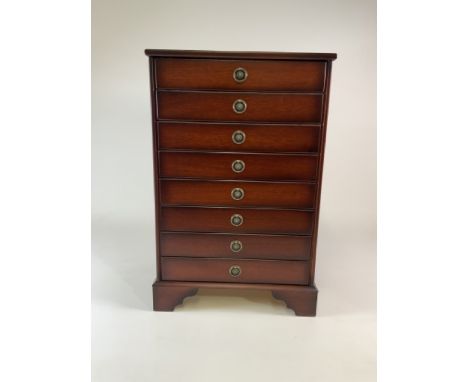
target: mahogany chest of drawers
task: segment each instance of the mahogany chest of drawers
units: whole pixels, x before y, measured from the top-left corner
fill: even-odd
[[[270,290],[275,298],[282,299],[298,315],[314,316],[316,312],[317,292],[314,281],[318,221],[332,60],[337,54],[145,50],[149,59],[153,132],[157,257],[157,277],[153,287],[153,310],[170,311],[186,297],[195,294],[199,288],[245,288]]]

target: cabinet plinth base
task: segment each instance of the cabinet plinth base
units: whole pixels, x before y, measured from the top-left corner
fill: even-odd
[[[283,300],[289,308],[293,310],[297,316],[316,316],[316,310],[318,290],[314,287],[301,287],[293,290],[280,288],[272,290],[272,294],[276,299]]]
[[[156,281],[153,285],[153,311],[173,311],[177,305],[183,304],[183,300],[187,297],[193,296],[198,292],[198,288],[194,286],[180,285],[178,283],[158,282]]]
[[[317,297],[318,291],[315,286],[276,285],[274,284],[252,284],[230,283],[214,283],[192,282],[156,281],[153,285],[153,310],[158,311],[172,311],[178,305],[182,304],[185,298],[196,294],[199,288],[234,289],[269,290],[276,299],[283,300],[289,308],[293,310],[297,316],[316,316]]]

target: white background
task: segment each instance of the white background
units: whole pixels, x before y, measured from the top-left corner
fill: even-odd
[[[0,290],[1,296],[0,354],[2,361],[1,380],[89,381],[90,360],[89,173],[89,74],[89,7],[83,2],[42,1],[2,4],[0,11],[1,66],[0,167],[2,185],[0,203],[1,245]],[[379,4],[379,360],[379,381],[466,381],[467,377],[465,362],[467,336],[466,281],[466,175],[466,133],[465,90],[467,86],[465,40],[467,34],[463,2],[447,1],[443,3],[394,1]],[[259,330],[277,335],[279,326],[263,327],[265,317],[289,320],[291,329],[300,321],[286,313],[284,307],[259,297],[255,304],[231,298],[222,309],[230,317],[235,315],[256,334]],[[187,317],[203,328],[205,321],[194,313],[217,306],[216,296],[207,296],[171,314],[169,321],[179,325],[187,345],[198,334],[186,325]],[[170,344],[171,333],[159,324],[160,341],[167,349],[154,380],[169,381],[171,375],[161,374],[165,367],[184,369],[182,347]],[[277,367],[270,353],[261,351],[262,343],[250,347],[251,356],[240,354],[254,369],[257,360],[270,377],[269,367]],[[132,359],[135,342],[117,343],[110,335],[106,340],[123,356],[106,359],[110,368]],[[347,358],[336,359],[324,346],[318,354],[331,370],[355,366]],[[199,373],[221,364],[217,352],[214,360],[198,348],[189,355],[198,359]],[[117,329],[130,339],[137,329],[123,316]],[[127,294],[119,302],[129,315],[144,312],[146,301],[137,309],[128,309],[131,299]],[[136,367],[155,360],[144,354]],[[233,358],[223,373],[238,365]],[[335,90],[338,59],[332,86]],[[257,320],[245,319],[253,311]],[[213,338],[220,334],[210,326]],[[182,43],[165,48],[184,48]],[[141,280],[140,288],[144,290],[147,281]],[[290,353],[285,353],[281,359],[289,360]],[[151,335],[146,337],[147,344],[152,345]],[[239,328],[232,327],[233,338]]]
[[[338,1],[333,2],[303,1],[280,2],[262,1],[127,1],[95,0],[93,4],[93,112],[92,144],[93,236],[93,375],[96,381],[151,381],[157,378],[167,381],[260,381],[371,381],[375,380],[375,344],[376,126],[376,11],[374,1]],[[333,68],[316,278],[319,291],[318,318],[296,318],[284,303],[273,300],[270,293],[202,291],[172,313],[152,313],[151,285],[155,276],[154,217],[148,60],[143,53],[145,48],[335,52],[339,55]]]

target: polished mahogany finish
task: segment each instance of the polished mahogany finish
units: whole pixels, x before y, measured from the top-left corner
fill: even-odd
[[[161,311],[172,311],[176,305],[183,304],[183,300],[187,297],[195,295],[198,291],[198,287],[190,284],[186,285],[177,285],[173,282],[169,282],[165,283],[160,281],[158,281],[153,284],[153,306],[154,310]]]
[[[276,235],[235,234],[190,233],[162,232],[160,241],[162,256],[181,257],[196,257],[264,259],[293,260],[308,260],[311,243],[311,236],[298,236]],[[237,244],[236,248],[233,244]]]
[[[261,182],[203,181],[161,180],[161,205],[166,206],[170,205],[201,206],[254,207],[286,208],[309,209],[314,208],[316,188],[314,184],[281,183]],[[235,189],[242,191],[242,199],[235,199],[233,193]]]
[[[242,283],[222,283],[200,282],[184,282],[164,281],[160,280],[153,283],[153,304],[154,310],[161,311],[172,311],[178,305],[182,304],[185,298],[195,295],[200,287],[207,289],[213,288],[217,289],[250,290],[271,291],[274,298],[284,301],[288,307],[294,311],[297,316],[316,316],[317,289],[313,286],[303,286],[280,284]]]
[[[157,61],[158,88],[213,90],[245,90],[319,92],[323,91],[326,65],[324,61],[273,61],[251,60],[222,60],[200,59],[179,59],[163,58]],[[241,82],[233,81],[233,72],[239,68],[246,70],[246,78]]]
[[[277,60],[300,61],[332,61],[337,58],[337,54],[333,53],[322,53],[300,52],[285,52],[245,51],[220,51],[198,50],[176,50],[154,49],[146,49],[145,53],[148,57],[155,58],[171,57],[174,58],[189,58],[232,59]]]
[[[158,108],[160,120],[222,121],[249,121],[272,122],[307,122],[312,123],[321,121],[322,104],[323,94],[285,93],[260,93],[238,92],[212,92],[190,91],[158,91]],[[233,105],[238,100],[242,100],[247,104],[245,112],[237,113],[233,110]]]
[[[313,222],[314,213],[307,211],[260,209],[234,208],[213,208],[191,207],[161,207],[160,216],[160,228],[164,231],[189,232],[219,232],[285,234],[310,235],[313,233],[314,220]],[[238,226],[232,226],[231,217],[236,214],[241,215],[243,219],[243,223]]]
[[[161,150],[185,150],[239,152],[278,153],[317,153],[319,148],[320,125],[280,124],[229,124],[174,122],[160,122],[159,127],[159,142]],[[243,134],[245,140],[241,143],[236,143],[233,139],[233,134]]]
[[[159,157],[160,165],[160,176],[166,178],[223,179],[256,180],[308,181],[312,181],[316,179],[318,171],[318,157],[309,155],[263,154],[254,154],[240,153],[232,154],[185,152],[161,152]],[[243,161],[244,167],[240,172],[236,172],[233,168],[234,161]]]
[[[260,260],[232,259],[197,259],[174,257],[163,257],[162,262],[162,275],[164,280],[169,281],[199,281],[222,282],[259,283],[269,283],[288,284],[305,285],[309,282],[308,262],[300,261]],[[234,276],[229,272],[234,267],[238,267],[240,273]]]
[[[316,312],[317,292],[314,281],[317,236],[332,61],[337,57],[333,53],[236,52],[145,50],[149,58],[153,128],[153,147],[156,218],[157,279],[153,285],[153,305],[155,310],[169,311],[202,288],[257,289],[271,291],[274,297],[281,299],[298,315],[314,316]]]

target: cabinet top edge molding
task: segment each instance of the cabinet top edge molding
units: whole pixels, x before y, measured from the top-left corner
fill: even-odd
[[[337,53],[320,53],[298,52],[272,52],[250,51],[220,51],[198,50],[174,50],[152,49],[146,49],[145,54],[150,57],[165,57],[188,58],[198,58],[229,59],[255,59],[278,60],[321,60],[332,61],[337,58]]]

